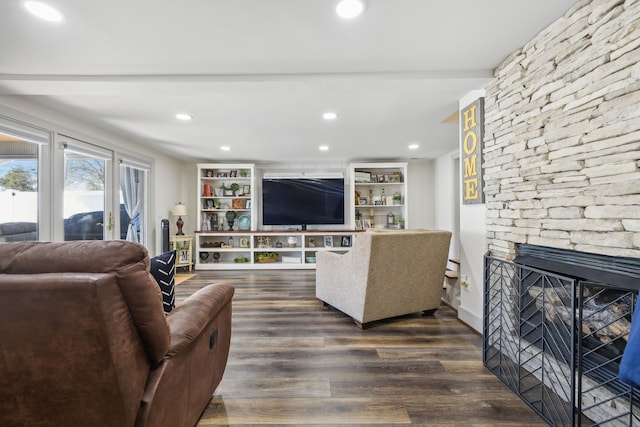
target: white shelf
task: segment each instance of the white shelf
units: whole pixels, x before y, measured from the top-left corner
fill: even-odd
[[[254,231],[248,232],[222,232],[201,231],[196,233],[196,270],[256,269],[315,269],[315,262],[309,262],[306,258],[320,251],[331,251],[342,253],[349,251],[357,234],[352,230],[337,230],[325,231],[313,230],[315,231],[265,232]],[[278,262],[266,263],[259,263],[255,257],[260,253],[276,253]],[[228,244],[230,236],[233,240],[233,248],[207,246],[207,242],[216,242],[220,244]],[[299,258],[301,262],[282,262],[282,257],[292,257]],[[264,242],[266,238],[270,238],[271,246],[267,247],[259,247],[259,241]],[[332,239],[335,246],[330,247],[324,246],[324,241],[328,236]],[[239,243],[242,238],[249,239],[249,247],[239,247]],[[289,247],[286,240],[291,237],[296,239],[296,247]],[[250,261],[245,263],[237,263],[232,260],[239,257],[246,257]],[[340,246],[346,236],[349,246]],[[214,261],[214,253],[219,254],[219,259]],[[278,241],[282,244],[282,248],[275,245]],[[201,254],[207,254],[205,259],[201,258]],[[315,242],[315,246],[311,246],[311,240]]]

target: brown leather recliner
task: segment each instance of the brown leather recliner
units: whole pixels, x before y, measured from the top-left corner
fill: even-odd
[[[210,285],[196,292],[165,318],[159,289],[149,272],[149,258],[146,249],[138,244],[122,241],[79,241],[61,243],[27,242],[0,244],[0,426],[115,426],[195,426],[223,375],[229,351],[231,328],[231,304],[234,288],[228,285]]]

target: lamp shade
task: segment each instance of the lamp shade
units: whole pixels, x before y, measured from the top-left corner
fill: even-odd
[[[180,203],[179,203],[175,205],[174,206],[172,210],[172,215],[177,216],[186,216],[187,214],[187,212],[186,205],[184,205]]]

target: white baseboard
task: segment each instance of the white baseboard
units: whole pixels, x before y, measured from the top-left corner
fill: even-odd
[[[458,318],[473,329],[482,334],[483,326],[483,322],[481,317],[477,316],[464,308],[463,306],[458,306]]]

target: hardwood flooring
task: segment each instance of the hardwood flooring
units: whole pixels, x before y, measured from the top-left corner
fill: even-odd
[[[345,315],[322,305],[315,297],[315,271],[214,271],[201,272],[176,287],[178,303],[204,285],[212,283],[231,283],[236,289],[233,304],[232,339],[228,363],[223,379],[197,426],[285,425],[360,426],[384,425],[446,426],[545,426],[541,419],[482,365],[482,338],[458,320],[454,311],[444,304],[433,316],[411,315],[375,323],[367,330],[361,330]]]

